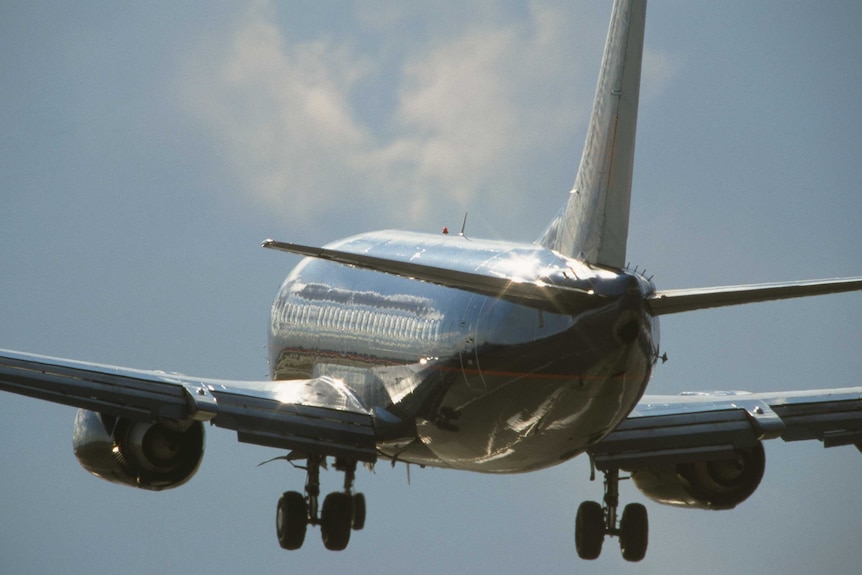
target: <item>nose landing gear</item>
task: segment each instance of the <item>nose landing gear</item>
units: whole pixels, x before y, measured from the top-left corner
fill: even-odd
[[[622,555],[625,560],[635,562],[642,560],[645,556],[648,543],[648,515],[645,507],[637,503],[626,505],[618,525],[617,517],[619,502],[619,469],[611,469],[604,472],[604,506],[594,501],[585,501],[579,506],[575,523],[575,542],[578,555],[583,559],[591,560],[599,557],[605,536],[619,537]]]
[[[327,549],[337,551],[345,549],[350,541],[351,530],[362,530],[367,515],[364,494],[352,492],[355,478],[356,462],[339,459],[335,460],[335,469],[345,473],[344,487],[343,491],[330,493],[324,499],[322,509],[319,511],[320,479],[320,467],[325,464],[325,458],[317,455],[311,455],[307,457],[305,495],[295,491],[285,492],[279,500],[276,513],[276,530],[279,543],[282,548],[290,550],[300,549],[304,541],[308,525],[320,525],[323,544]]]

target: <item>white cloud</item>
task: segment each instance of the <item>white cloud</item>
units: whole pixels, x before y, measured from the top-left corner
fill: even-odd
[[[254,2],[229,30],[200,40],[200,50],[187,59],[181,84],[184,104],[204,124],[236,175],[238,185],[266,209],[282,213],[286,222],[294,224],[329,213],[357,216],[358,206],[397,214],[396,224],[416,228],[471,207],[492,205],[503,214],[521,211],[537,190],[522,190],[524,181],[543,182],[527,175],[548,170],[534,161],[580,144],[589,109],[607,16],[605,9],[598,11],[599,23],[592,17],[572,17],[579,12],[568,6],[534,1],[527,12],[512,17],[483,3],[453,30],[450,15],[436,15],[422,6],[403,6],[384,24],[357,8],[355,37],[334,36],[322,29],[313,41],[295,41],[279,26],[277,9],[268,2]],[[374,39],[385,38],[389,50],[400,51],[397,58],[374,57],[360,36],[371,27]],[[393,107],[376,115],[386,121],[372,121],[358,111],[378,99]],[[408,29],[419,21],[425,32],[422,40],[414,40]],[[567,182],[544,197],[564,199]],[[574,177],[576,154],[564,150]],[[596,45],[584,55],[584,44]],[[379,15],[380,6],[367,9]]]
[[[679,58],[671,54],[654,50],[645,49],[643,54],[642,71],[641,103],[660,95],[677,74],[681,64]]]
[[[181,93],[186,105],[207,127],[237,174],[240,185],[264,205],[302,217],[314,212],[316,202],[327,199],[313,192],[332,178],[332,169],[343,172],[342,158],[365,145],[365,131],[353,120],[347,99],[351,86],[361,75],[364,68],[361,60],[322,41],[289,45],[274,21],[275,11],[267,4],[255,3],[226,38],[213,36],[201,44],[201,49],[185,65]]]

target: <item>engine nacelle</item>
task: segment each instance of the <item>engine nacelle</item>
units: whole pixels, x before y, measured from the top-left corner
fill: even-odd
[[[195,421],[187,426],[135,421],[119,418],[81,409],[76,416],[73,434],[73,450],[80,464],[89,472],[105,480],[148,490],[161,490],[181,485],[190,479],[197,470],[203,457],[204,445],[204,430],[201,422]]]
[[[632,473],[632,479],[640,491],[656,502],[668,505],[715,510],[732,509],[752,495],[759,485],[765,469],[765,454],[761,443],[757,443],[754,447],[744,450],[738,450],[735,457],[731,458],[702,461],[637,470]]]

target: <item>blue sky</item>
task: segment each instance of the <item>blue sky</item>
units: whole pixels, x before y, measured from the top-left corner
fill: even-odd
[[[2,2],[0,9],[0,347],[120,365],[224,378],[265,378],[267,311],[278,286],[297,259],[257,247],[267,237],[316,245],[362,231],[395,227],[426,231],[458,226],[466,209],[474,237],[535,239],[567,195],[580,154],[610,10],[606,2],[470,2],[439,6],[421,2],[261,2],[180,4]],[[571,523],[580,500],[601,498],[601,482],[590,483],[585,459],[533,474],[501,477],[412,468],[379,466],[357,478],[369,501],[369,521],[344,553],[325,553],[315,530],[299,553],[281,552],[274,538],[274,507],[281,490],[301,488],[304,475],[280,462],[254,467],[279,452],[238,444],[230,432],[210,430],[202,469],[190,483],[169,493],[144,493],[98,481],[79,468],[71,452],[72,409],[5,394],[0,399],[0,566],[18,573],[117,571],[132,566],[142,572],[280,573],[300,570],[427,573],[618,572],[658,573],[693,570],[703,574],[755,568],[760,573],[815,572],[856,573],[862,556],[857,540],[862,503],[857,486],[862,457],[855,449],[769,443],[765,480],[753,497],[734,512],[687,512],[649,504],[651,549],[642,564],[624,564],[612,540],[597,563],[575,559]],[[861,6],[858,2],[694,2],[653,0],[649,8],[628,256],[633,265],[646,266],[661,289],[861,274],[858,230],[862,199]],[[858,293],[670,316],[662,322],[662,345],[671,361],[657,369],[650,390],[661,394],[696,389],[778,390],[860,385],[862,306]],[[630,484],[622,484],[625,500],[645,501]],[[335,490],[340,478],[327,472],[323,487]]]

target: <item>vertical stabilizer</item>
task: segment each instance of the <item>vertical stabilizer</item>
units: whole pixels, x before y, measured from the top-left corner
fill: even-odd
[[[645,20],[646,0],[615,0],[586,141],[573,188],[566,203],[537,243],[561,253],[593,263],[620,268],[625,264],[632,176]]]

